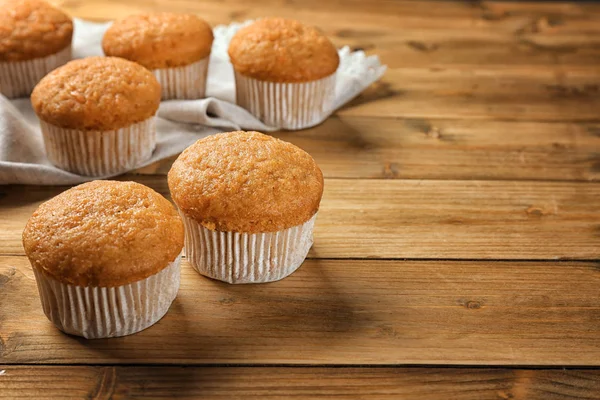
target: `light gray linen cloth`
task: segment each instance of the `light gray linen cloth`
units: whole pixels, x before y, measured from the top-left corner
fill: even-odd
[[[198,100],[173,100],[161,102],[157,115],[157,146],[150,159],[137,167],[144,166],[179,153],[198,139],[214,133],[241,129],[268,132],[276,131],[279,127],[267,126],[235,103],[235,85],[232,67],[227,56],[228,43],[236,30],[252,21],[218,26],[214,29],[215,38],[210,59],[207,88],[207,98]],[[38,120],[32,109],[29,98],[10,100],[0,94],[0,184],[22,184],[59,185],[74,184],[96,179],[109,177],[89,177],[77,175],[54,167],[46,157]],[[340,66],[337,72],[336,97],[335,109],[341,107],[382,76],[387,68],[379,62],[378,56],[367,56],[361,51],[351,52],[347,46],[339,50]],[[73,45],[73,57],[78,58],[95,55],[103,55],[101,47],[102,36],[110,23],[100,24],[75,19],[75,29]]]

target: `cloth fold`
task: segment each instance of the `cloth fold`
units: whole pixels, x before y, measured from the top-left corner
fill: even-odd
[[[227,56],[228,43],[238,29],[253,21],[216,26],[214,32],[215,38],[211,54],[207,87],[207,98],[196,100],[173,100],[161,102],[157,115],[157,146],[151,158],[140,167],[177,154],[197,140],[213,133],[234,130],[255,130],[265,132],[277,131],[278,127],[267,126],[248,112],[235,104],[235,85],[232,67]],[[46,159],[39,122],[31,106],[29,98],[10,100],[0,94],[0,184],[68,185],[107,177],[87,177],[74,174],[55,167]],[[341,107],[382,76],[387,68],[379,62],[378,56],[367,56],[361,51],[351,52],[347,46],[339,50],[340,64],[337,74],[335,110]],[[97,24],[76,19],[73,43],[73,57],[78,58],[102,54],[101,44],[102,36],[111,23]]]

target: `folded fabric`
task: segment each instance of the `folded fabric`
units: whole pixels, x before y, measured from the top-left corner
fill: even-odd
[[[279,127],[267,126],[248,112],[235,104],[235,85],[232,67],[227,56],[228,43],[237,30],[252,21],[247,21],[241,24],[236,23],[218,26],[213,30],[215,36],[210,61],[207,88],[207,98],[198,100],[178,100],[162,101],[157,114],[157,146],[151,158],[139,168],[179,153],[198,139],[214,133],[240,129],[267,132],[275,131]],[[77,175],[54,167],[46,157],[38,120],[28,98],[9,100],[0,94],[0,184],[67,185],[105,177],[89,177]],[[335,110],[341,107],[382,76],[386,69],[380,62],[377,56],[367,56],[361,51],[351,52],[347,46],[339,50],[340,64],[337,75]],[[102,54],[101,44],[102,36],[110,23],[100,24],[75,19],[75,30],[73,48],[75,58]]]

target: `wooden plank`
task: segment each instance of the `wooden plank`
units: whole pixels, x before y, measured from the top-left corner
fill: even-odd
[[[600,51],[598,43],[586,41],[585,37],[571,35],[563,38],[561,42],[554,44],[540,37],[512,38],[502,35],[498,38],[491,39],[477,36],[465,36],[467,29],[459,31],[443,31],[434,33],[420,30],[404,31],[399,34],[390,33],[390,39],[385,41],[367,36],[348,37],[330,36],[338,47],[349,46],[354,50],[363,50],[370,54],[378,55],[381,61],[390,68],[465,68],[502,66],[507,69],[526,67],[533,69],[565,68],[565,69],[586,67],[593,68],[600,62]]]
[[[432,7],[426,3],[423,7],[410,3],[381,1],[377,2],[333,1],[285,2],[264,0],[253,3],[250,8],[246,2],[229,1],[225,7],[222,3],[182,0],[165,3],[136,0],[126,3],[101,1],[84,1],[55,2],[77,17],[98,20],[119,18],[132,13],[163,10],[170,11],[197,12],[214,25],[271,15],[295,18],[321,27],[337,46],[347,45],[379,54],[390,67],[424,67],[450,65],[527,65],[540,67],[550,65],[584,65],[595,66],[600,60],[597,37],[600,15],[598,8],[567,4],[535,6],[513,6],[500,3],[483,3],[473,6],[457,2],[441,2]],[[338,17],[330,18],[331,13],[335,13]]]
[[[600,95],[600,72],[583,69],[564,71],[548,69],[493,69],[405,68],[388,70],[382,80],[364,92],[350,104],[338,111],[337,115],[352,116],[446,119],[492,119],[554,121],[600,121]]]
[[[598,259],[600,254],[598,200],[600,185],[589,184],[520,182],[456,181],[417,181],[329,180],[323,203],[323,211],[317,220],[315,245],[310,255],[314,257],[425,258],[532,259]]]
[[[258,285],[229,285],[202,277],[184,262],[180,292],[168,314],[152,328],[128,337],[104,340],[87,340],[61,334],[42,313],[32,271],[25,257],[0,257],[0,358],[4,364],[88,363],[99,364],[270,364],[395,364],[526,365],[561,365],[600,366],[600,307],[598,262],[432,262],[333,260],[309,260],[293,275],[277,283]]]
[[[132,13],[152,11],[195,12],[216,23],[227,22],[232,19],[255,18],[267,15],[280,15],[288,17],[316,14],[320,20],[330,23],[340,23],[343,19],[334,20],[325,18],[333,13],[352,18],[347,25],[392,26],[400,29],[404,27],[421,27],[432,29],[449,26],[454,28],[471,27],[473,31],[488,30],[492,26],[497,29],[512,32],[512,25],[506,22],[519,18],[547,16],[560,17],[581,23],[587,21],[586,28],[600,12],[600,7],[596,4],[560,2],[555,3],[545,2],[516,3],[481,1],[471,2],[453,1],[415,2],[410,0],[404,1],[374,0],[367,4],[359,0],[331,0],[327,1],[311,0],[259,0],[250,5],[243,0],[229,0],[218,5],[208,0],[171,0],[167,1],[141,0],[134,0],[124,3],[117,0],[49,0],[73,15],[94,20],[103,20],[123,17]],[[564,24],[559,21],[552,26],[560,30]]]
[[[571,121],[598,120],[600,74],[596,67],[600,61],[600,28],[600,13],[597,7],[584,7],[564,5],[541,7],[510,7],[476,3],[476,7],[452,2],[416,7],[411,3],[381,2],[379,7],[359,2],[324,2],[312,1],[309,7],[304,3],[271,1],[265,0],[252,6],[240,1],[230,1],[225,7],[222,3],[182,0],[168,3],[139,0],[131,2],[74,1],[63,4],[67,10],[80,17],[114,18],[145,10],[199,12],[213,24],[271,15],[293,17],[322,27],[338,46],[347,45],[381,55],[382,61],[392,68],[381,83],[340,113],[344,115],[427,118],[497,118],[515,120]],[[586,66],[590,70],[580,77],[571,68]],[[334,10],[343,14],[335,18],[329,17]],[[517,66],[516,70],[507,70],[507,64]]]
[[[308,256],[315,258],[375,258],[480,259],[600,259],[600,216],[598,212],[599,185],[593,183],[470,181],[328,179],[315,230],[315,245]],[[0,254],[22,254],[21,233],[28,218],[39,204],[64,190],[60,187],[30,187],[6,186],[0,188]],[[153,188],[166,195],[168,191],[165,176],[128,175],[121,179],[134,179]]]
[[[446,179],[517,180],[578,180],[591,181],[600,179],[600,125],[585,123],[552,123],[530,122],[410,119],[389,119],[358,117],[333,117],[318,127],[298,132],[277,132],[272,135],[301,147],[312,155],[320,166],[326,178]],[[138,170],[144,174],[167,174],[176,156]]]
[[[231,399],[352,398],[454,400],[507,399],[522,400],[595,399],[600,390],[600,371],[583,369],[563,370],[432,368],[301,368],[267,367],[247,368],[243,367],[221,368],[198,367],[57,367],[0,366],[6,373],[0,377],[0,399],[28,399],[32,398],[63,399],[91,398],[98,399],[174,398]]]

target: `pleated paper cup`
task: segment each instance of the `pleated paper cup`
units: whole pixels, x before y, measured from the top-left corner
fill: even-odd
[[[206,84],[209,62],[209,55],[201,60],[185,66],[169,68],[156,69],[152,71],[159,82],[161,86],[161,96],[162,100],[177,99],[198,99],[205,98]]]
[[[262,81],[245,76],[235,71],[237,104],[244,108],[266,124],[282,129],[295,130],[312,127],[322,122],[333,111],[335,96],[336,73],[322,79],[304,83],[282,83]]]
[[[104,176],[122,173],[135,168],[150,158],[156,146],[155,118],[152,117],[141,122],[119,129],[106,131],[67,129],[55,126],[44,121],[40,120],[47,156],[51,163],[60,168],[78,174],[88,176]]]
[[[54,54],[44,57],[21,61],[12,61],[0,62],[0,93],[9,98],[25,97],[31,94],[32,90],[43,77],[51,71],[62,65],[70,61],[72,57],[70,44],[64,49]]]
[[[180,211],[185,227],[185,254],[194,269],[204,276],[234,284],[249,283],[260,283],[276,281],[288,276],[298,269],[305,259],[313,243],[313,231],[316,215],[304,224],[280,231],[267,233],[256,233],[222,232],[210,230],[184,214]]]
[[[82,287],[62,283],[33,268],[44,312],[48,318],[57,328],[66,333],[91,339],[115,337],[129,335],[145,329],[156,323],[165,315],[176,296],[180,285],[180,257],[159,272],[145,279],[126,285],[114,287]]]

